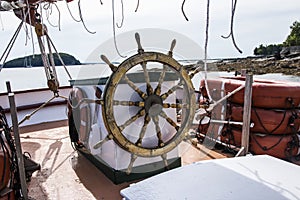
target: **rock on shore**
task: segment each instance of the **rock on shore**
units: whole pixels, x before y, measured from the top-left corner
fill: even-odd
[[[296,54],[291,54],[288,56],[283,58],[279,58],[274,56],[268,57],[252,57],[232,59],[226,59],[219,61],[213,63],[216,65],[217,70],[222,71],[236,71],[240,72],[242,68],[252,72],[255,74],[277,73],[281,73],[287,75],[293,75],[300,76],[300,54],[298,53]]]

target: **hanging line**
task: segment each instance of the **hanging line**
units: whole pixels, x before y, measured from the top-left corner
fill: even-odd
[[[121,0],[121,4],[122,8],[121,7],[122,14],[122,18],[121,23],[119,26],[117,22],[116,25],[119,29],[120,28],[123,26],[124,18],[124,9],[123,0]]]
[[[46,18],[50,26],[54,27],[58,27],[59,31],[61,31],[61,27],[60,23],[61,19],[61,13],[57,5],[55,4],[57,3],[50,3],[50,2],[46,4],[42,7],[46,10]],[[53,23],[49,21],[51,20],[49,19],[51,14],[52,14],[53,10],[53,9],[53,4],[58,12],[58,25],[51,24]]]
[[[234,46],[237,50],[239,53],[243,53],[242,51],[237,45],[235,41],[234,32],[233,34],[233,29],[234,17],[236,8],[237,0],[232,0],[232,6],[231,19],[230,32],[228,36],[222,36],[224,35],[220,36],[225,39],[228,39],[230,36],[232,39],[232,41]]]
[[[57,55],[60,61],[64,68],[64,69],[68,76],[70,80],[72,80],[72,76],[71,75],[66,67],[65,63],[64,62],[59,53],[54,45],[54,44],[48,34],[47,32],[46,35],[46,36],[48,40],[52,46],[55,51],[55,52]]]
[[[204,59],[204,76],[205,86],[207,93],[208,96],[211,102],[213,99],[211,97],[210,92],[208,87],[207,78],[207,50],[208,46],[209,32],[208,34],[209,30],[209,16],[210,4],[210,0],[207,0],[207,6],[206,21],[206,25],[205,38],[205,42]]]
[[[113,26],[113,31],[114,45],[118,55],[123,58],[124,58],[128,57],[126,56],[121,55],[121,54],[118,49],[117,44],[116,38],[116,34],[115,25],[116,27],[115,18],[115,10],[114,6],[115,6],[114,0],[112,0],[112,12],[113,16],[112,20]]]
[[[137,5],[135,11],[136,12],[137,12],[139,7],[140,1],[140,0],[137,1]]]
[[[76,22],[81,22],[80,18],[78,21],[75,17],[74,17],[71,11],[67,0],[65,1],[66,3],[66,5],[70,15],[72,19]]]
[[[34,59],[35,55],[35,49],[33,33],[32,29],[34,26],[33,22],[32,21],[31,17],[29,17],[29,24],[31,25],[30,28],[30,32],[32,44],[32,56]],[[32,8],[28,8],[27,11],[27,12],[30,16],[30,9]],[[27,5],[29,5],[29,1],[27,0],[26,1]]]
[[[20,9],[23,9],[19,12],[23,13],[21,14],[22,20],[26,23],[23,23],[25,32],[25,46],[27,46],[28,40],[30,40],[29,32],[28,29],[26,21],[26,20],[28,16],[28,21],[31,22],[30,11],[30,7],[25,7]]]
[[[83,19],[82,11],[81,10],[81,6],[80,1],[82,0],[79,0],[78,3],[78,7],[80,19],[83,25],[87,32],[92,33],[90,34],[94,34],[97,32],[93,31],[94,32],[91,31],[87,28]]]
[[[181,9],[183,15],[187,22],[188,20],[189,22],[189,20],[186,15],[184,9],[184,5],[186,0],[183,0],[182,4]]]

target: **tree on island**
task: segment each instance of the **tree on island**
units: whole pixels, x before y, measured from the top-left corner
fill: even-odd
[[[291,31],[286,40],[285,41],[284,43],[283,41],[283,46],[300,46],[300,22],[296,21],[291,25],[293,26],[290,26]]]
[[[287,38],[282,44],[278,44],[264,45],[260,44],[260,46],[255,48],[254,51],[254,55],[275,55],[279,54],[283,47],[298,46],[300,46],[300,22],[296,21],[290,27],[291,30],[290,33]]]

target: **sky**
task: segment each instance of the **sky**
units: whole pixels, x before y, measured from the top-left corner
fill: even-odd
[[[295,20],[300,21],[300,0],[238,0],[234,20],[234,35],[237,45],[243,52],[242,54],[237,51],[233,45],[231,39],[224,39],[220,36],[227,36],[230,32],[231,4],[231,0],[210,0],[209,20],[208,45],[207,49],[209,58],[227,58],[252,56],[254,48],[260,45],[274,44],[283,43],[290,32],[290,27]],[[46,11],[42,11],[43,17],[43,21],[47,26],[51,38],[59,52],[63,52],[71,54],[78,58],[81,62],[85,62],[89,56],[97,47],[113,37],[113,22],[112,1],[106,0],[102,0],[103,4],[102,6],[99,0],[81,0],[81,11],[84,22],[89,31],[96,32],[93,34],[89,33],[84,27],[82,23],[74,21],[71,16],[64,1],[56,4],[59,10],[59,12],[53,4],[51,13],[47,22]],[[204,49],[205,41],[206,13],[207,1],[203,0],[186,0],[184,7],[185,13],[189,21],[186,21],[182,13],[181,8],[183,0],[140,0],[137,12],[135,12],[138,0],[123,0],[124,16],[123,25],[120,29],[116,27],[117,43],[125,41],[118,41],[118,35],[131,31],[147,28],[164,29],[179,33],[187,37],[196,43]],[[30,28],[27,35],[23,27],[7,60],[19,57],[25,56],[40,52],[37,44],[35,35],[33,41],[24,39],[28,35],[31,39],[31,33]],[[12,12],[1,12],[0,35],[0,53],[2,53],[16,29],[20,21]],[[120,25],[122,20],[122,7],[121,0],[114,0],[115,22]],[[68,4],[73,16],[79,20],[78,5],[78,0],[75,0]],[[49,24],[58,24],[58,19],[60,19],[60,29]],[[199,57],[194,59],[202,59],[203,54],[199,53]],[[111,48],[115,49],[113,44]]]

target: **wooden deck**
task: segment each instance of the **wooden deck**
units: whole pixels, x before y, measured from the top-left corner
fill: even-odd
[[[129,186],[130,182],[117,185],[113,183],[87,159],[72,148],[68,133],[67,121],[61,121],[59,122],[41,124],[20,128],[22,146],[23,152],[29,152],[33,160],[41,164],[41,170],[34,173],[31,182],[28,183],[29,192],[28,193],[30,198],[38,200],[41,199],[71,199],[75,200],[108,199],[123,199],[120,195],[120,190]],[[179,148],[183,166],[197,161],[218,158],[234,156],[230,154],[224,154],[223,152],[209,149],[199,144],[193,145],[183,141]]]

